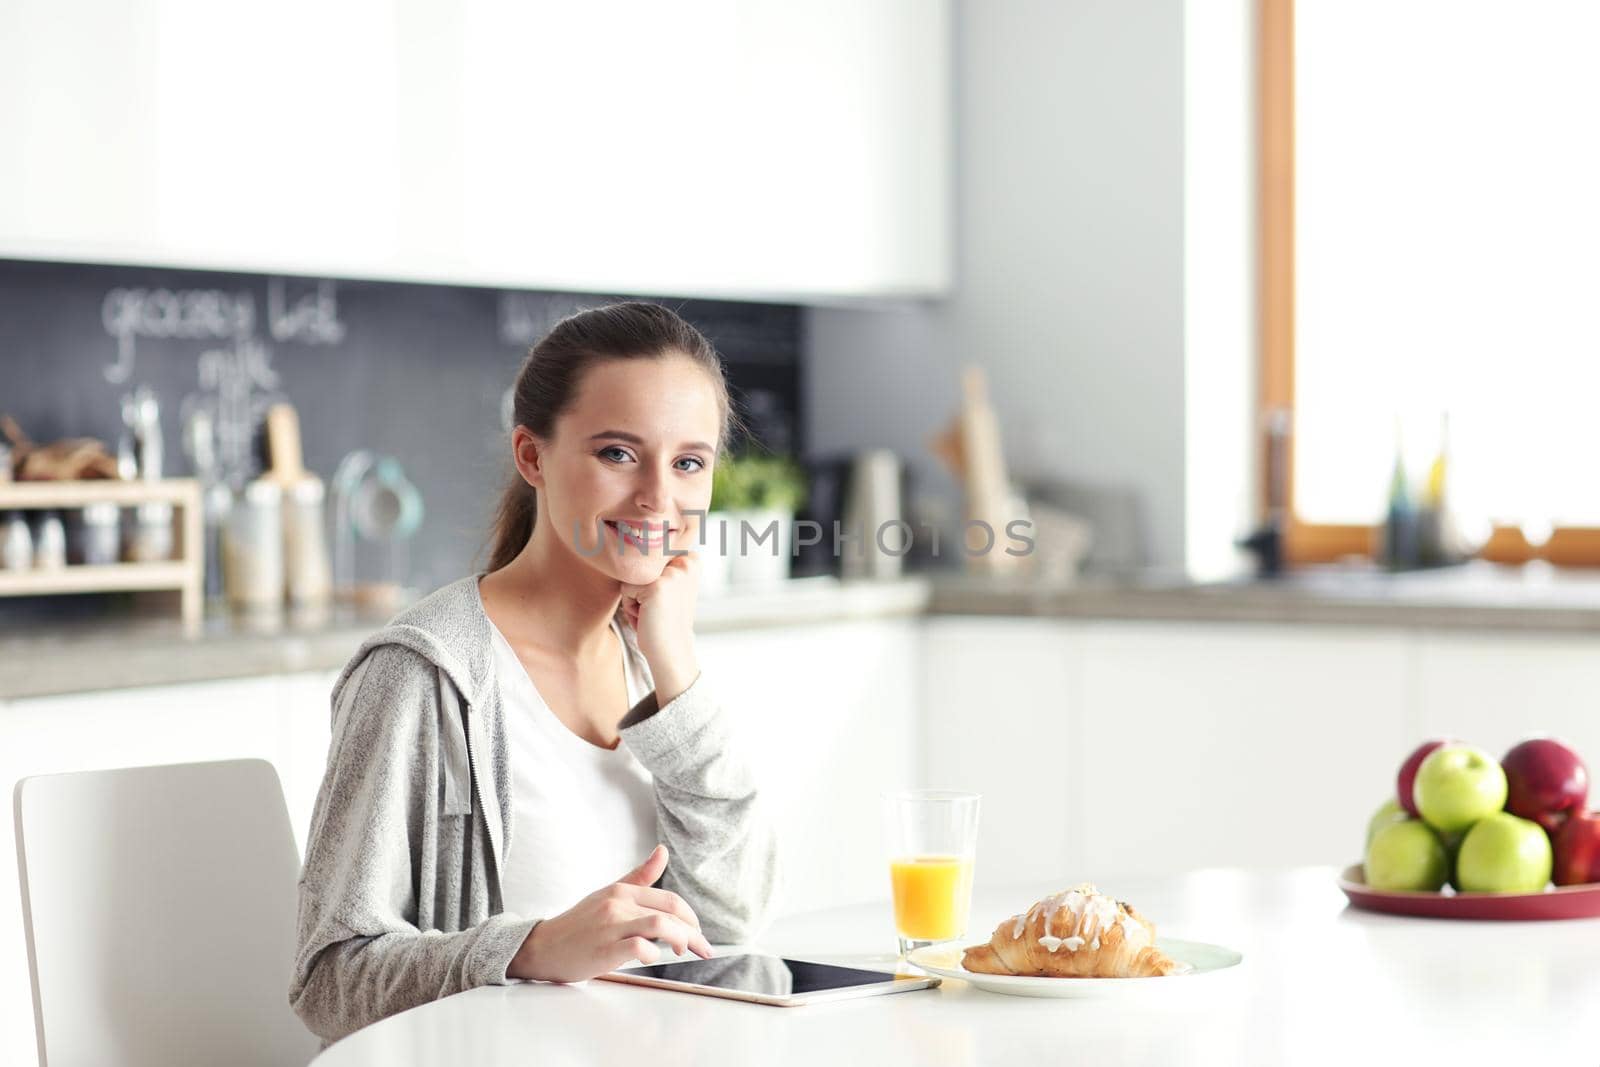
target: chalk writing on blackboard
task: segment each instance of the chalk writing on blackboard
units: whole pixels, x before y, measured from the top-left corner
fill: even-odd
[[[221,339],[247,337],[254,331],[255,303],[250,293],[229,293],[218,290],[183,290],[128,288],[115,288],[108,291],[102,301],[101,316],[104,328],[117,342],[117,358],[102,371],[108,383],[123,384],[131,378],[135,363],[137,337],[168,338]]]
[[[268,324],[271,338],[278,343],[295,342],[316,345],[334,345],[343,341],[346,331],[344,324],[339,320],[336,287],[333,281],[319,279],[313,292],[300,295],[291,304],[286,297],[286,284],[283,278],[271,278],[268,282]]]

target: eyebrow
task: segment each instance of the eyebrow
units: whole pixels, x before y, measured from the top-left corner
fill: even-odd
[[[642,447],[645,443],[643,439],[636,435],[624,431],[614,430],[605,430],[591,435],[588,440],[592,442],[602,439],[616,439]],[[680,450],[699,450],[709,452],[713,450],[711,445],[701,441],[690,441],[680,445]]]

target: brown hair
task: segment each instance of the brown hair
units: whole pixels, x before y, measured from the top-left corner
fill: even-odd
[[[711,379],[724,417],[717,446],[721,449],[738,426],[721,361],[712,344],[694,327],[668,308],[650,302],[628,301],[577,312],[561,320],[531,349],[518,374],[514,388],[513,425],[527,427],[533,434],[550,439],[557,419],[570,405],[587,370],[600,361],[620,359],[657,359],[682,354],[700,366]],[[488,571],[499,570],[517,556],[533,533],[536,516],[536,492],[514,469],[499,502],[493,524]]]

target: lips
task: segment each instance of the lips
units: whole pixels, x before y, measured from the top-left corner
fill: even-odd
[[[603,520],[606,526],[633,545],[649,548],[659,548],[665,544],[666,534],[677,532],[677,527],[666,527],[663,520]]]

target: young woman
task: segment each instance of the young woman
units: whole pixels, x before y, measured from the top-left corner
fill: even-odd
[[[298,951],[289,999],[310,1030],[330,1041],[397,1011],[474,986],[520,980],[579,981],[660,953],[653,941],[708,958],[712,943],[748,942],[763,928],[773,908],[778,878],[777,843],[749,769],[730,744],[728,723],[697,667],[693,631],[700,516],[709,505],[712,468],[732,418],[720,360],[704,337],[665,307],[632,301],[572,315],[533,348],[517,378],[512,452],[517,474],[500,503],[488,569],[442,588],[403,612],[361,646],[334,685],[330,758],[314,811],[300,887]]]

